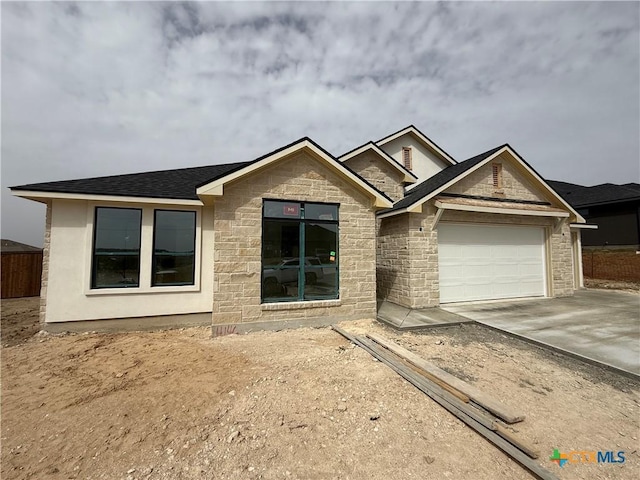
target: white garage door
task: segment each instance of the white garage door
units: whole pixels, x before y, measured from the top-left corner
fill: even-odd
[[[438,227],[439,257],[440,303],[536,296],[545,296],[544,230],[539,227],[463,225],[441,223]]]

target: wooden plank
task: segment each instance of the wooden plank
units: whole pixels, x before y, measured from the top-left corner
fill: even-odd
[[[453,387],[444,382],[437,377],[422,369],[414,365],[411,366],[418,370],[418,373],[448,392],[466,404],[470,402],[470,398],[466,395]]]
[[[465,413],[437,395],[434,395],[432,398],[451,413],[490,442],[507,454],[536,477],[542,480],[560,480],[554,474],[539,465],[520,450],[495,432],[475,420]],[[365,345],[361,340],[336,326],[332,326],[332,328],[353,343],[360,346],[378,359],[383,361],[407,380],[412,383],[411,375],[404,375],[411,371],[406,366],[402,365],[395,368],[377,355],[375,351]],[[414,383],[415,386],[420,387]]]
[[[495,430],[496,426],[494,423],[495,418],[489,417],[479,410],[463,402],[448,392],[413,370],[409,365],[404,365],[399,357],[370,340],[363,337],[355,336],[347,337],[348,333],[338,327],[331,327],[347,338],[348,338],[376,358],[386,364],[395,371],[408,380],[431,398],[438,397],[464,411],[468,415],[482,425],[491,430]]]
[[[532,447],[528,445],[500,424],[495,424],[496,428],[496,433],[502,437],[521,450],[531,458],[536,459],[539,457],[539,452]]]
[[[411,369],[408,365],[403,365],[398,357],[394,354],[378,345],[374,342],[363,337],[356,337],[360,343],[359,345],[367,350],[371,354],[386,364],[410,382],[429,397],[437,401],[436,397],[438,397],[462,411],[486,428],[494,431],[497,427],[493,417],[489,417],[479,410],[461,401],[446,391]]]
[[[420,368],[468,396],[472,400],[506,422],[510,424],[523,421],[525,416],[516,412],[510,407],[486,393],[441,369],[435,365],[423,359],[417,355],[386,338],[376,334],[367,334],[367,337],[405,359],[410,363]]]

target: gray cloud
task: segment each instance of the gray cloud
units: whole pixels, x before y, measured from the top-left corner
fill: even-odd
[[[508,141],[545,177],[587,184],[638,181],[640,152],[639,3],[242,3],[151,3],[2,3],[2,236],[40,245],[44,210],[28,201],[10,197],[7,185],[249,160],[307,134],[335,154],[413,123],[459,160]]]

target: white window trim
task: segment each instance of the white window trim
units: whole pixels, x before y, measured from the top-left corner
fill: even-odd
[[[202,209],[198,207],[156,204],[152,205],[144,204],[126,204],[107,202],[88,202],[85,238],[84,272],[84,292],[85,296],[151,294],[199,292],[201,288],[202,228]],[[142,210],[140,253],[140,274],[138,287],[91,289],[91,282],[93,259],[93,244],[95,213],[96,207],[115,208],[133,208]],[[152,286],[152,275],[154,220],[154,210],[192,211],[196,212],[195,253],[194,285],[168,286]]]

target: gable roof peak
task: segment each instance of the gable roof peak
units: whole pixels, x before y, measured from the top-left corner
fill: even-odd
[[[422,204],[472,172],[486,164],[493,158],[504,151],[509,151],[514,160],[522,165],[529,173],[535,179],[555,198],[561,202],[575,217],[579,223],[584,223],[584,220],[571,205],[556,192],[509,144],[506,143],[444,169],[415,187],[402,199],[395,203],[393,207],[382,211],[377,214],[381,218],[407,212],[421,211]]]
[[[403,165],[401,164],[388,154],[372,141],[369,141],[339,156],[337,160],[343,163],[368,150],[372,150],[374,152],[387,162],[394,168],[404,175],[404,182],[409,183],[415,183],[418,179],[414,173],[409,170]]]
[[[452,156],[445,151],[422,132],[412,124],[375,142],[374,143],[379,147],[406,134],[411,134],[429,149],[436,153],[442,160],[451,165],[458,163]]]

